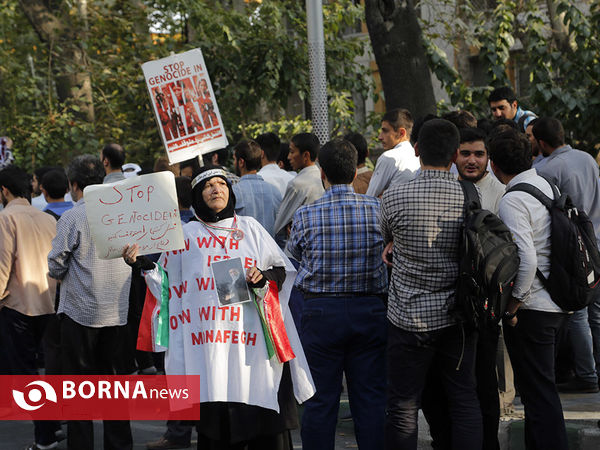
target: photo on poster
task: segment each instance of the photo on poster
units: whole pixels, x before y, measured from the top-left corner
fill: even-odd
[[[250,301],[251,299],[247,283],[245,277],[245,272],[240,258],[233,258],[211,263],[211,267],[216,285],[218,298],[220,306],[226,306]]]

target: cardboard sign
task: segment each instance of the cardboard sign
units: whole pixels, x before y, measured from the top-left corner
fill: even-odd
[[[142,68],[161,137],[171,164],[187,160],[202,154],[226,147],[228,143],[213,90],[200,48],[143,64]]]
[[[121,257],[123,247],[128,244],[138,244],[140,248],[139,255],[158,253],[184,248],[184,244],[177,199],[174,174],[169,171],[162,172],[135,177],[114,183],[88,186],[84,189],[84,196],[87,218],[98,258],[103,259],[111,259]]]

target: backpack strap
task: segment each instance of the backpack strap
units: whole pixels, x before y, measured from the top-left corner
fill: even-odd
[[[505,194],[510,192],[519,191],[528,193],[539,201],[549,210],[551,209],[553,204],[553,200],[546,195],[538,188],[528,183],[519,183],[507,190]],[[553,192],[555,188],[554,184],[550,183],[553,187]]]
[[[464,195],[465,199],[465,211],[469,209],[481,209],[481,206],[478,193],[474,183],[470,181],[466,180],[458,180],[463,190]]]

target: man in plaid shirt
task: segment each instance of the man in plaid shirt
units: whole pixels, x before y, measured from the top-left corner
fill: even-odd
[[[357,152],[352,144],[343,140],[334,140],[324,145],[319,152],[322,179],[326,189],[325,194],[311,205],[303,206],[295,213],[287,249],[300,264],[295,286],[304,292],[305,298],[301,329],[301,338],[317,391],[305,404],[301,430],[303,449],[334,449],[335,432],[343,372],[346,376],[351,409],[359,448],[378,450],[383,447],[385,392],[385,365],[386,322],[383,295],[387,288],[387,273],[380,256],[384,248],[378,225],[379,199],[354,193],[351,184],[356,174]]]
[[[428,373],[441,376],[450,412],[452,448],[466,450],[482,450],[482,419],[476,392],[474,373],[476,335],[464,333],[448,312],[454,302],[456,281],[458,275],[460,230],[464,217],[463,207],[464,201],[463,191],[454,174],[449,172],[459,146],[459,133],[455,125],[443,119],[433,119],[423,124],[415,147],[420,156],[422,170],[414,180],[388,189],[383,195],[381,211],[381,230],[386,244],[393,243],[393,266],[389,292],[388,317],[387,380],[388,386],[386,412],[385,440],[387,449],[417,449],[418,413]],[[388,245],[383,258],[387,258]]]

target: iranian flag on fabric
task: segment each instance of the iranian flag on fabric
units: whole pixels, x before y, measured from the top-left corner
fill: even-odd
[[[161,266],[157,264],[158,270],[146,272],[145,277],[147,287],[143,310],[138,333],[137,345],[137,349],[141,351],[156,352],[162,352],[167,350],[169,339],[169,310],[168,281],[167,274]]]

